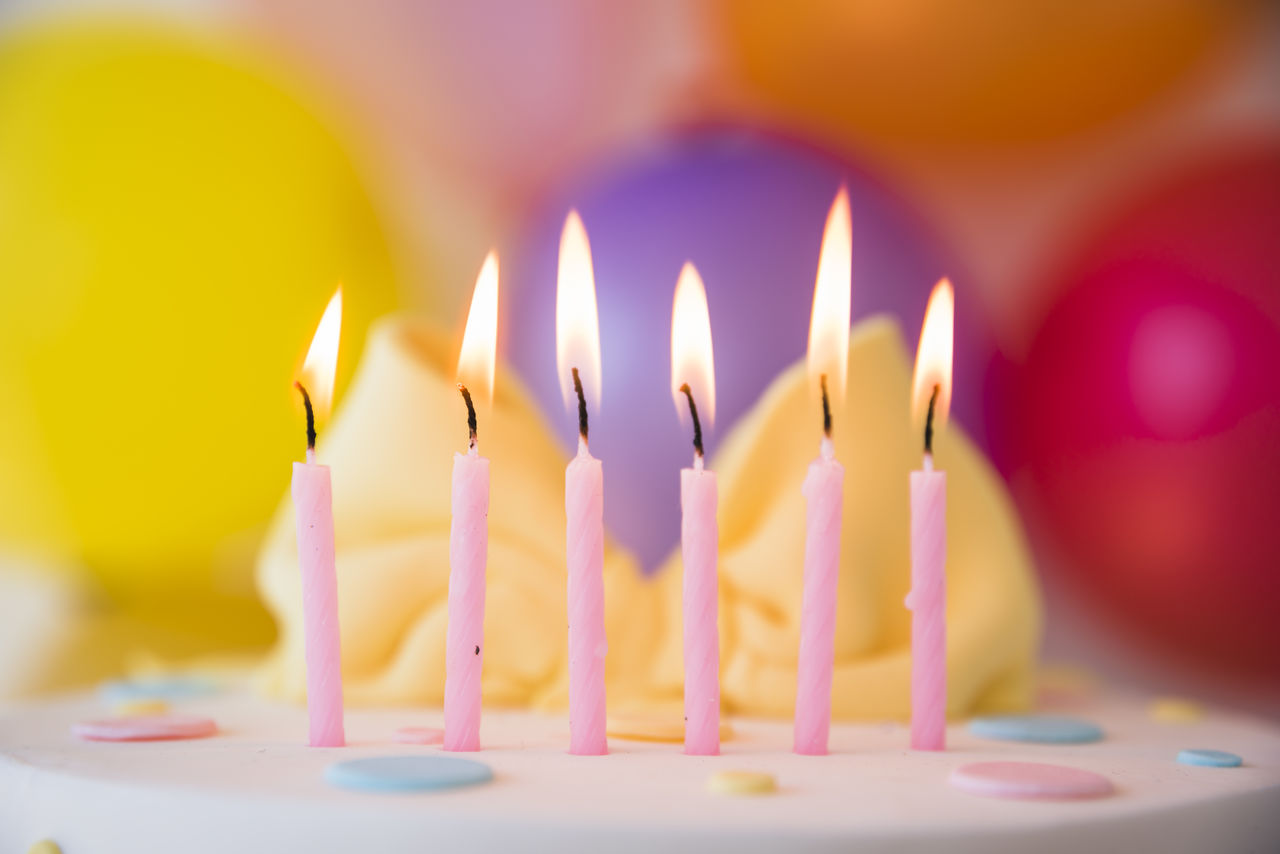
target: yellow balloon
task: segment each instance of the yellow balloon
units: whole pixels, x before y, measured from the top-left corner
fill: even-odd
[[[232,48],[147,24],[83,21],[11,32],[0,47],[0,546],[81,561],[119,603],[176,602],[207,604],[173,611],[217,623],[219,601],[253,601],[250,567],[254,545],[305,446],[301,411],[290,384],[327,301],[341,283],[346,306],[338,386],[355,362],[368,320],[394,306],[395,278],[388,241],[368,194],[343,145],[306,105],[272,80],[262,64]]]

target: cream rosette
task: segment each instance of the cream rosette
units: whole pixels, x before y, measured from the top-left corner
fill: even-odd
[[[835,455],[846,467],[832,693],[834,719],[907,719],[910,710],[911,616],[903,604],[910,582],[908,472],[921,466],[923,440],[909,423],[910,366],[897,325],[877,316],[855,325],[850,340],[846,399],[833,408]],[[720,477],[721,692],[727,713],[784,717],[793,714],[799,648],[806,507],[800,490],[810,462],[818,453],[821,419],[817,403],[810,398],[805,364],[801,361],[777,378],[752,411],[734,427],[711,464]],[[947,637],[948,713],[954,716],[990,711],[1026,709],[1030,704],[1041,625],[1040,600],[1018,516],[1001,481],[982,455],[954,424],[935,439],[935,462],[948,476],[947,523]],[[681,695],[680,627],[668,620],[656,661],[657,695],[674,700]],[[658,578],[667,615],[680,613],[679,553],[669,559]]]
[[[345,691],[348,704],[441,704],[443,696],[447,605],[450,467],[466,443],[464,408],[452,379],[454,354],[449,337],[418,323],[392,319],[379,325],[340,411],[321,437],[319,459],[332,467]],[[910,369],[900,334],[893,322],[878,317],[858,324],[851,335],[847,399],[834,410],[836,455],[847,468],[838,595],[833,710],[836,719],[904,719],[909,715],[910,615],[903,604],[910,576],[908,472],[921,463],[921,438],[908,424]],[[710,465],[719,473],[722,704],[730,714],[788,716],[793,712],[799,642],[805,514],[801,483],[820,442],[819,417],[801,362],[781,375],[728,437]],[[564,470],[568,457],[510,370],[499,367],[498,395],[480,426],[480,451],[493,460],[483,690],[486,704],[567,708],[567,659]],[[1005,489],[986,460],[954,425],[936,439],[936,465],[948,473],[948,705],[951,715],[1026,708],[1030,704],[1041,621],[1039,596],[1018,519]],[[605,558],[608,687],[610,707],[678,709],[682,689],[679,550],[654,580],[643,580],[633,559],[610,543]],[[259,588],[280,624],[280,638],[262,673],[261,685],[268,694],[299,700],[305,695],[301,593],[291,506],[282,504],[259,561]]]
[[[391,318],[377,325],[351,386],[333,420],[321,434],[317,461],[331,466],[345,694],[347,704],[440,704],[443,700],[449,566],[450,482],[454,453],[467,450],[466,409],[453,379],[457,354],[451,337],[420,322]],[[567,456],[509,367],[499,366],[495,399],[479,425],[479,451],[492,460],[483,691],[485,704],[560,708],[567,706],[567,658],[564,479]],[[300,701],[305,695],[304,637],[299,573],[292,506],[281,504],[259,559],[259,590],[279,623],[280,637],[260,676],[266,693]],[[631,557],[607,543],[605,561],[606,618],[610,628],[607,673],[610,700],[627,701],[646,683],[659,604],[656,587],[644,581]]]

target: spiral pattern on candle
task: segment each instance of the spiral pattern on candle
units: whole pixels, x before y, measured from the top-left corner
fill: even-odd
[[[717,483],[715,473],[708,470],[684,469],[681,473],[682,519],[684,700],[685,718],[685,753],[693,755],[718,755],[720,751],[719,736],[720,697],[719,682]]]
[[[487,544],[487,520],[489,501],[489,460],[477,455],[456,454],[454,462],[452,488],[446,665],[443,749],[450,751],[474,751],[480,749],[479,733],[482,704],[482,676]]]
[[[581,755],[599,755],[607,753],[606,722],[605,663],[607,644],[604,621],[603,560],[603,475],[601,461],[580,453],[566,469],[566,492],[569,644],[570,753]]]
[[[946,706],[946,524],[946,477],[944,472],[911,472],[911,538],[912,584],[906,605],[912,611],[911,746],[917,750],[941,750],[945,748]]]
[[[802,609],[797,677],[793,749],[798,754],[827,755],[831,709],[831,690],[834,660],[834,643],[842,518],[844,467],[833,460],[818,459],[811,464],[802,490],[807,503]]]
[[[298,549],[302,581],[301,587],[304,622],[307,683],[307,700],[310,724],[309,743],[313,746],[341,746],[345,744],[343,710],[340,631],[338,625],[338,600],[330,474],[327,466],[295,463],[291,490],[295,511]]]

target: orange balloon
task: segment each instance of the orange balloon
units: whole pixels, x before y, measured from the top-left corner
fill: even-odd
[[[1253,8],[1253,2],[1221,0],[1088,0],[1066,4],[1002,0],[959,2],[952,0],[809,0],[803,3],[779,3],[774,0],[719,0],[716,13],[723,34],[728,72],[749,107],[774,120],[847,143],[971,144],[1012,143],[1051,138],[1093,126],[1128,112],[1176,83],[1226,39]]]

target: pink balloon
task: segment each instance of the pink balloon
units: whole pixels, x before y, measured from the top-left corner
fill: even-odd
[[[672,8],[666,4],[606,3],[578,0],[431,2],[380,0],[358,3],[317,3],[306,0],[243,0],[254,21],[318,72],[321,79],[359,108],[387,138],[408,150],[466,172],[465,180],[512,191],[522,196],[638,128],[650,127],[664,111],[666,82],[680,74],[679,50],[670,39]]]

